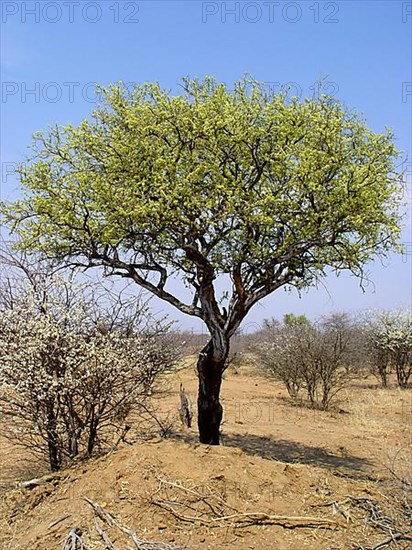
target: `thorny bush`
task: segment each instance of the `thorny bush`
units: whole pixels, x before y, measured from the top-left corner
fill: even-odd
[[[47,457],[52,471],[58,470],[79,455],[90,456],[96,449],[103,450],[113,441],[113,434],[123,426],[128,413],[134,408],[146,409],[160,375],[173,368],[179,354],[179,349],[169,336],[169,326],[159,323],[155,328],[141,327],[144,308],[139,300],[125,302],[118,297],[102,306],[89,287],[81,286],[57,276],[52,276],[21,287],[11,300],[2,300],[0,307],[0,411],[7,436],[43,457]]]

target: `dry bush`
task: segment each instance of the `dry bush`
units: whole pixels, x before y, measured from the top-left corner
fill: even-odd
[[[324,410],[328,408],[335,397],[345,386],[347,382],[357,371],[358,359],[358,352],[356,335],[358,328],[348,315],[343,313],[336,313],[320,319],[315,324],[302,317],[295,318],[287,317],[283,324],[274,321],[267,323],[254,347],[254,351],[261,366],[264,370],[284,383],[290,396],[296,400],[304,390],[310,405]]]

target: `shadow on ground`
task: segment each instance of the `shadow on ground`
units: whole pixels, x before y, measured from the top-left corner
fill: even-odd
[[[229,447],[234,447],[242,449],[245,453],[271,460],[275,460],[287,463],[294,463],[303,464],[345,472],[355,471],[360,472],[372,464],[365,458],[348,455],[343,456],[334,454],[322,447],[314,447],[287,440],[280,440],[270,437],[242,434],[224,434],[222,438],[222,445]],[[196,435],[192,434],[180,434],[176,433],[172,437],[179,439],[191,444],[198,443],[198,439]]]

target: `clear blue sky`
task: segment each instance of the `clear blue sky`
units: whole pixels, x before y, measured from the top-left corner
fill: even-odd
[[[312,95],[314,83],[322,76],[328,91],[335,93],[342,101],[364,113],[370,127],[377,132],[391,126],[395,133],[398,148],[404,151],[408,166],[408,197],[410,202],[412,165],[411,148],[412,68],[411,49],[412,3],[392,1],[291,2],[275,1],[250,2],[152,1],[125,2],[112,0],[106,1],[17,2],[2,0],[1,77],[2,82],[1,119],[2,198],[10,199],[19,195],[18,182],[8,174],[14,163],[24,158],[33,132],[53,124],[77,123],[89,114],[94,104],[93,83],[159,81],[162,85],[176,90],[180,77],[212,75],[229,84],[247,72],[277,89],[288,83],[304,95]],[[374,284],[362,292],[357,281],[347,276],[327,278],[326,289],[313,290],[299,298],[294,293],[278,292],[253,310],[247,320],[251,329],[265,317],[279,316],[288,311],[303,312],[312,317],[334,310],[355,310],[373,307],[390,308],[400,305],[411,306],[412,268],[412,240],[410,207],[403,234],[403,241],[409,244],[409,256],[393,256],[383,265],[379,262],[368,267]],[[163,309],[180,320],[183,327],[199,327],[193,321],[162,305]]]

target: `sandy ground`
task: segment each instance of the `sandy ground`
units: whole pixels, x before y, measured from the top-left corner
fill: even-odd
[[[158,402],[159,417],[176,417],[174,431],[168,439],[155,438],[150,441],[125,444],[109,455],[76,465],[34,489],[17,487],[19,481],[46,473],[45,466],[38,462],[26,463],[25,452],[1,439],[0,460],[0,548],[6,550],[34,549],[45,550],[61,549],[65,538],[73,527],[79,528],[87,549],[107,548],[96,531],[93,510],[84,497],[102,506],[102,510],[113,515],[121,525],[131,527],[141,538],[177,545],[182,548],[279,550],[322,549],[334,550],[371,548],[388,536],[381,520],[371,524],[370,502],[379,503],[378,516],[392,522],[392,532],[408,531],[412,515],[402,514],[405,500],[410,499],[409,488],[398,481],[412,472],[412,390],[400,391],[395,388],[381,389],[373,378],[357,381],[341,394],[338,406],[330,412],[316,411],[294,406],[280,383],[267,379],[247,366],[226,372],[222,392],[224,415],[222,447],[210,447],[197,444],[196,426],[188,430],[179,424],[177,412],[179,383],[183,384],[195,404],[197,379],[193,367],[188,367],[177,374],[170,382],[170,392]],[[329,525],[292,528],[268,523],[272,516],[312,517],[330,521]],[[117,528],[99,520],[118,550],[132,547],[130,539]],[[412,548],[412,541],[400,541],[396,548]],[[350,496],[364,499],[356,502]]]

